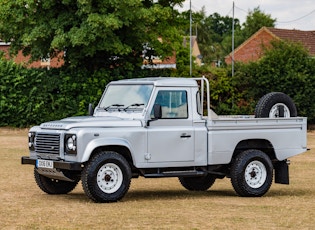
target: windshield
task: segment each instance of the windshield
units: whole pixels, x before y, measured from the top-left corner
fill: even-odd
[[[140,109],[142,110],[148,103],[154,85],[109,85],[106,90],[105,94],[100,102],[99,107],[107,111],[108,110],[116,109],[121,110],[133,109],[135,110]]]

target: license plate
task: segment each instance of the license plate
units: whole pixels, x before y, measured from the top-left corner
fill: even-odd
[[[36,161],[36,167],[39,168],[47,168],[52,169],[53,167],[53,161],[48,160],[44,160],[38,159]]]

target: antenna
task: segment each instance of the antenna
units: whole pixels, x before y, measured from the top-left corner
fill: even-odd
[[[190,1],[190,40],[189,38],[190,42],[189,40],[190,45],[189,43],[190,51],[190,76],[192,76],[192,13],[191,6],[192,6],[191,4],[191,0]]]
[[[234,7],[235,9],[234,0],[233,3],[233,9],[232,24],[232,78],[234,75],[234,25],[235,27],[234,23],[235,25],[234,18]]]

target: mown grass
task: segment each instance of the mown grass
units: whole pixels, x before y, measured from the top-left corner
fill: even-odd
[[[263,198],[241,198],[236,195],[230,183],[229,179],[217,180],[212,188],[206,192],[191,192],[184,189],[176,178],[160,179],[148,179],[140,178],[132,180],[131,188],[121,202],[107,204],[98,204],[92,202],[85,196],[80,183],[74,191],[67,195],[48,195],[42,192],[36,185],[33,178],[33,166],[20,164],[20,156],[28,155],[27,142],[27,130],[6,129],[2,128],[0,132],[0,141],[1,145],[0,156],[0,217],[1,229],[269,229],[314,229],[315,223],[314,215],[315,211],[315,132],[308,133],[308,145],[312,150],[298,156],[291,158],[290,175],[290,185],[283,185],[273,184],[270,190]]]

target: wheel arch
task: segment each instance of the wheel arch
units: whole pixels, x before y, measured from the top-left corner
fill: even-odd
[[[232,158],[235,159],[237,155],[238,155],[242,152],[249,149],[257,149],[262,151],[269,156],[270,159],[272,160],[276,159],[276,156],[274,148],[272,144],[269,140],[263,139],[247,139],[239,142],[234,150]]]
[[[116,152],[120,154],[127,160],[131,167],[132,166],[134,165],[132,152],[131,147],[128,141],[124,139],[109,139],[105,138],[107,139],[99,139],[91,141],[87,146],[85,150],[83,155],[82,162],[87,162],[93,156],[99,152],[102,151],[112,151]]]

